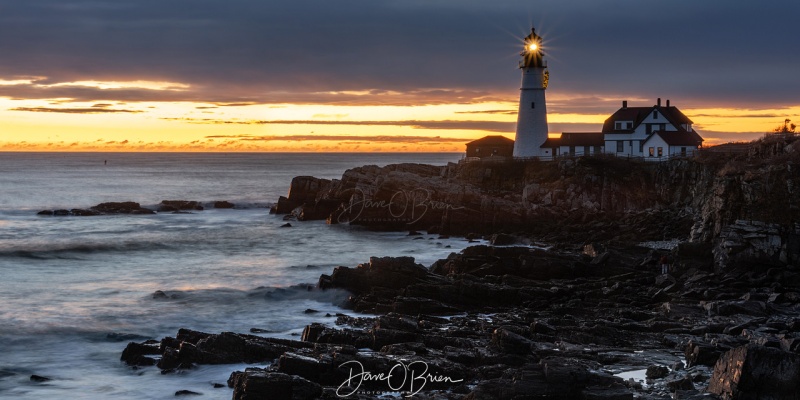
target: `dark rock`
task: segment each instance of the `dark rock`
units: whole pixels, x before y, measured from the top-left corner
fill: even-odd
[[[98,204],[90,209],[103,214],[153,214],[156,213],[152,210],[141,207],[139,203],[133,202],[109,202]]]
[[[232,203],[227,201],[215,201],[213,205],[214,208],[219,209],[231,209],[235,207],[236,206]]]
[[[68,216],[69,214],[69,210],[61,209],[57,209],[59,210],[54,210],[53,213],[54,216]]]
[[[222,388],[226,386],[223,384],[217,383],[213,383],[213,388]]]
[[[41,383],[53,380],[50,378],[34,374],[30,376],[30,381],[38,383]]]
[[[680,379],[672,380],[668,380],[666,384],[670,391],[675,392],[678,390],[694,390],[694,385],[691,376],[686,376]]]
[[[540,334],[549,335],[556,333],[556,329],[550,325],[543,321],[533,321],[530,326],[530,330],[532,333],[536,333]]]
[[[720,349],[714,346],[704,343],[689,341],[684,352],[687,362],[687,366],[690,367],[698,365],[714,366],[722,353],[726,349]]]
[[[318,323],[313,323],[305,327],[301,336],[301,340],[305,342],[316,342],[322,332],[326,329],[325,325]]]
[[[131,366],[151,366],[156,364],[156,360],[151,357],[146,357],[149,355],[154,355],[161,354],[161,351],[157,343],[149,344],[143,344],[134,342],[130,342],[123,351],[120,360]]]
[[[319,311],[314,309],[310,309],[310,308],[304,311],[305,314],[310,314],[319,313]]]
[[[229,380],[229,386],[233,388],[233,400],[260,400],[264,399],[309,400],[319,399],[322,394],[322,386],[300,377],[253,368],[249,368],[242,372],[234,372]]]
[[[614,385],[610,386],[592,386],[588,387],[582,391],[582,400],[632,400],[634,397],[632,392],[627,388],[621,385]]]
[[[165,292],[161,290],[157,290],[152,294],[152,298],[155,299],[168,299],[169,297]]]
[[[54,213],[53,210],[42,210],[37,213],[37,215],[47,216],[51,216],[55,214]]]
[[[652,365],[647,368],[646,373],[646,379],[657,379],[666,377],[669,373],[669,368],[664,366]]]
[[[292,224],[290,223],[286,223],[280,226],[281,228],[285,228],[292,227]]]
[[[532,342],[528,339],[522,336],[512,332],[505,328],[496,328],[492,335],[492,344],[505,353],[523,355],[530,355],[532,348]]]
[[[175,396],[195,395],[202,395],[202,393],[200,393],[188,390],[180,390],[175,392]]]
[[[70,214],[74,216],[94,216],[101,215],[101,213],[95,210],[77,209],[72,209],[71,211],[70,209]]]
[[[295,202],[291,201],[287,198],[283,196],[280,196],[276,204],[271,207],[270,212],[272,214],[290,214],[295,209],[301,205]]]
[[[178,200],[163,200],[160,204],[158,210],[160,212],[190,211],[200,211],[204,209],[204,208],[200,203],[196,201]]]
[[[708,391],[726,398],[739,399],[800,399],[800,355],[776,349],[751,344],[733,349],[721,356],[714,369],[709,386]]]
[[[496,234],[493,234],[490,239],[490,244],[495,246],[499,246],[512,245],[518,243],[518,238],[512,235],[500,233]]]

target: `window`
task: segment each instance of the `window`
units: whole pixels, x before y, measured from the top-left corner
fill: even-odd
[[[686,156],[687,152],[686,147],[681,147],[681,154],[682,156]]]
[[[531,104],[531,108],[534,109],[535,109],[535,102],[532,102]]]
[[[656,110],[654,110],[653,115],[653,119],[658,119],[658,111]]]
[[[586,155],[590,154],[590,146],[584,146],[583,150],[583,154]]]
[[[649,156],[652,157],[654,156],[655,152],[655,148],[653,147],[649,147]]]
[[[618,141],[616,142],[617,150],[615,151],[619,152],[623,152],[624,150],[624,142],[622,141]]]
[[[660,131],[665,131],[666,129],[666,124],[660,124],[659,127]]]
[[[632,122],[626,122],[626,129],[632,129]]]
[[[601,146],[594,146],[594,153],[597,154],[601,153]]]
[[[570,146],[569,148],[569,152],[570,156],[574,156],[575,154],[575,146]]]
[[[658,157],[662,157],[663,155],[663,147],[658,147],[657,150]]]
[[[644,142],[642,141],[638,141],[639,145],[639,153],[642,153],[643,152]]]
[[[620,122],[616,122],[615,125],[615,129],[617,130],[621,130],[622,128],[622,123]]]

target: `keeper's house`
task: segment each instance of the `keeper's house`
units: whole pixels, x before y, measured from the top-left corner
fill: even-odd
[[[551,149],[554,157],[563,156],[577,156],[604,153],[627,157],[642,157],[648,160],[660,160],[672,157],[693,155],[702,145],[703,139],[692,127],[693,122],[667,100],[663,107],[659,98],[656,105],[649,107],[628,107],[627,101],[622,101],[622,107],[607,119],[603,125],[602,132],[576,133],[564,132],[560,138],[549,138],[541,145],[541,149]]]
[[[503,136],[497,135],[492,135],[475,140],[466,144],[466,158],[477,158],[486,159],[484,158],[512,157],[514,148],[514,141]]]

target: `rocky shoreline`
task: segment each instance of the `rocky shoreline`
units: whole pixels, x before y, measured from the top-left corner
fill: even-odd
[[[345,289],[353,294],[344,307],[379,314],[374,317],[329,316],[335,323],[308,325],[299,341],[232,333],[213,334],[182,330],[174,338],[129,344],[121,359],[132,366],[156,365],[166,373],[205,364],[241,363],[272,363],[266,368],[251,368],[232,374],[227,384],[234,389],[233,399],[280,398],[291,399],[340,398],[374,399],[376,393],[403,392],[422,399],[571,399],[748,398],[794,398],[800,389],[800,318],[800,271],[795,267],[760,269],[746,267],[717,274],[709,250],[685,244],[675,252],[679,259],[669,276],[656,274],[657,251],[640,248],[606,249],[599,256],[516,247],[474,246],[425,268],[410,258],[375,258],[355,268],[337,267],[331,275],[322,275],[316,290]],[[624,379],[624,373],[646,375],[648,380]],[[375,378],[377,374],[391,374],[389,381]],[[362,370],[372,374],[361,382]]]
[[[232,373],[227,383],[236,400],[262,399],[375,398],[381,394],[400,394],[422,399],[800,399],[800,222],[800,179],[795,166],[800,160],[800,139],[782,138],[755,143],[748,154],[734,156],[705,153],[701,157],[655,164],[600,156],[549,162],[465,163],[439,167],[409,164],[349,169],[339,181],[297,176],[287,197],[281,197],[272,210],[290,220],[318,220],[367,226],[372,229],[404,230],[489,238],[492,246],[473,246],[425,268],[410,258],[374,258],[354,268],[339,266],[308,290],[345,290],[352,294],[343,306],[371,317],[326,316],[328,321],[307,325],[299,341],[228,332],[216,334],[181,329],[175,337],[127,345],[121,359],[133,367],[156,366],[166,374],[204,364],[255,363],[268,365]],[[639,246],[646,241],[668,241],[663,251]],[[672,258],[669,274],[662,274],[659,264],[664,254]],[[551,246],[530,246],[541,241]]]

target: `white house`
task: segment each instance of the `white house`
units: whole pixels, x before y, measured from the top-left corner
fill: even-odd
[[[656,105],[649,107],[628,107],[627,101],[622,101],[622,107],[608,118],[603,125],[602,132],[592,133],[563,133],[560,138],[549,138],[540,146],[544,149],[551,149],[554,156],[563,155],[580,155],[605,153],[628,157],[643,157],[648,160],[658,160],[674,156],[688,156],[694,154],[702,145],[703,139],[692,127],[693,122],[667,100],[666,105],[662,106],[660,97]]]

